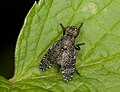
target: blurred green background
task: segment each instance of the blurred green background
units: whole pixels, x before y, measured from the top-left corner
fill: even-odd
[[[9,79],[13,76],[14,72],[14,55],[15,49],[17,38],[24,22],[24,20],[29,10],[32,6],[34,4],[35,0],[11,0],[13,1],[9,0],[1,0],[0,3],[0,12],[1,10],[0,19],[0,44],[1,42],[0,47],[0,76],[2,76],[8,79]]]

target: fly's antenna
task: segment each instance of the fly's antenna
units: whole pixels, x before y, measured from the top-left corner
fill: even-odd
[[[63,31],[63,35],[65,35],[65,30],[66,30],[64,26],[63,26],[61,22],[60,25]]]
[[[82,22],[78,28],[78,32],[80,32],[80,28],[81,28],[83,24]]]
[[[76,38],[80,32],[80,28],[81,28],[83,24],[82,22],[78,28],[78,32],[76,36],[73,38]]]

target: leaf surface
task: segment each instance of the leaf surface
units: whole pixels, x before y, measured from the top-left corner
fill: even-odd
[[[8,87],[15,91],[16,90],[20,91],[20,90],[32,92],[35,91],[48,92],[52,91],[57,92],[114,92],[119,92],[120,88],[120,31],[120,0],[101,0],[103,1],[97,0],[40,0],[38,4],[36,2],[33,6],[26,17],[24,24],[22,28],[19,36],[17,42],[15,54],[15,72],[14,77],[10,81],[14,84],[10,86],[11,83],[7,83]],[[83,27],[81,28],[81,32],[76,39],[76,44],[79,43],[85,42],[85,46],[81,46],[81,50],[76,53],[77,58],[76,67],[79,72],[82,76],[78,76],[75,72],[73,79],[70,82],[66,83],[63,80],[61,73],[56,73],[56,67],[54,67],[45,72],[40,72],[39,65],[40,61],[48,49],[54,42],[62,37],[62,30],[59,25],[60,22],[65,26],[70,26],[72,25],[79,26],[82,21]],[[8,90],[6,85],[4,89],[1,85],[4,90]],[[2,79],[0,77],[0,82]],[[4,81],[3,82],[5,85]]]

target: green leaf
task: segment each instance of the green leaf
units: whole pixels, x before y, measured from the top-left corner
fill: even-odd
[[[27,15],[19,36],[17,42],[15,54],[15,71],[14,78],[10,79],[11,83],[8,82],[4,79],[0,77],[0,81],[3,86],[0,86],[0,89],[5,90],[11,89],[13,91],[21,91],[34,92],[32,91],[48,92],[52,91],[57,92],[114,92],[119,92],[120,88],[120,31],[120,0],[63,0],[40,0],[38,4],[35,1],[35,3]],[[62,34],[62,30],[59,25],[60,22],[65,26],[76,25],[74,26],[79,26],[82,21],[83,27],[81,28],[81,32],[77,38],[75,43],[85,42],[85,46],[81,46],[81,50],[77,52],[77,58],[76,67],[79,72],[82,76],[78,76],[75,72],[74,78],[71,81],[67,83],[63,81],[62,75],[61,73],[57,74],[55,66],[47,71],[45,72],[40,72],[39,65],[40,61],[46,52],[49,47],[57,40],[61,38]]]
[[[10,82],[1,76],[0,77],[0,91],[2,92],[6,92],[12,87]]]

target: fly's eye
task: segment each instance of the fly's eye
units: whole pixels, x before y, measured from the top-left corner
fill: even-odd
[[[74,27],[70,27],[70,30],[73,31],[76,29]]]
[[[71,32],[76,30],[78,29],[74,27],[70,27],[70,30]]]

